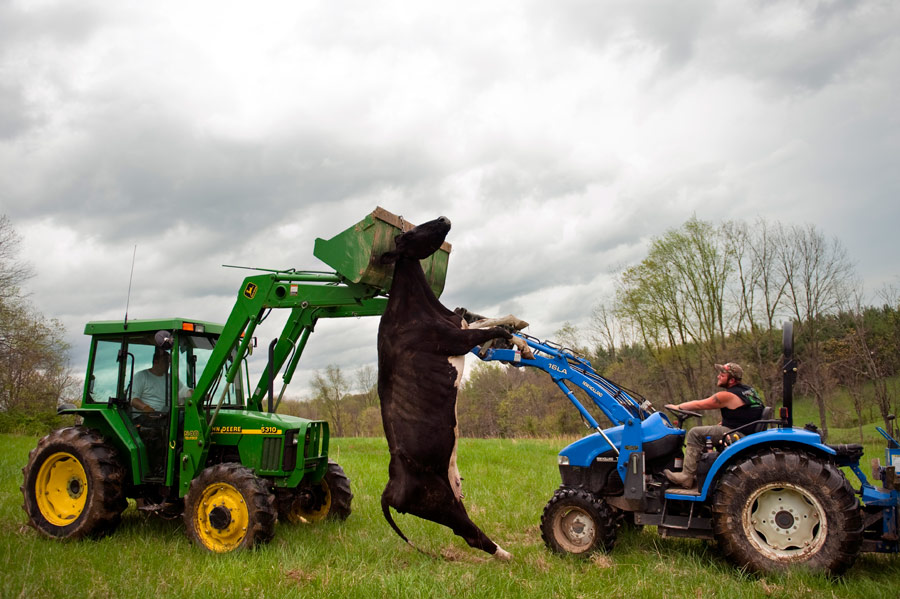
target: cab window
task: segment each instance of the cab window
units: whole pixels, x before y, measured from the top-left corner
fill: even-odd
[[[179,380],[191,389],[195,388],[210,359],[218,338],[212,336],[188,334],[182,337],[179,343]],[[224,391],[223,407],[243,407],[246,403],[241,373],[239,370],[235,379]],[[228,358],[224,367],[218,374],[218,378],[213,382],[207,400],[207,405],[216,405],[223,390],[221,386],[224,382],[224,374],[232,364],[232,357]]]
[[[106,403],[121,396],[122,390],[119,377],[121,364],[119,356],[122,349],[122,338],[97,341],[94,355],[93,368],[88,378],[88,386],[86,397],[87,403]]]
[[[152,339],[145,336],[117,337],[96,339],[96,344],[92,369],[89,374],[86,401],[90,403],[107,403],[112,400],[122,403],[130,402],[130,387],[134,372],[151,367],[154,348]]]

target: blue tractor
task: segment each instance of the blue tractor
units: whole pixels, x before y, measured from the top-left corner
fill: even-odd
[[[649,401],[599,375],[588,361],[559,345],[520,335],[534,351],[534,359],[524,358],[516,349],[480,348],[473,350],[482,359],[538,368],[548,373],[594,432],[564,448],[557,456],[562,482],[544,509],[541,521],[542,538],[552,551],[583,556],[612,549],[620,524],[655,525],[661,536],[716,540],[724,554],[738,566],[750,571],[772,572],[796,565],[837,574],[849,568],[861,551],[897,553],[900,548],[898,522],[900,447],[891,433],[878,429],[887,441],[886,464],[873,463],[873,485],[859,467],[862,445],[827,445],[813,425],[795,429],[792,420],[792,392],[798,366],[793,357],[793,324],[784,323],[783,405],[777,419],[768,407],[760,420],[727,434],[725,442],[702,454],[697,473],[697,487],[689,490],[670,485],[662,470],[677,468],[683,456],[684,422],[699,413],[671,410],[674,419],[654,409]],[[614,426],[603,428],[572,391],[579,388]],[[852,471],[860,484],[854,490],[841,468]]]

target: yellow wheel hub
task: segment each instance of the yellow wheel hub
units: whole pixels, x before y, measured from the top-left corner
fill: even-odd
[[[330,511],[332,503],[332,496],[328,485],[324,479],[319,484],[312,488],[310,494],[296,497],[292,505],[291,511],[288,518],[292,523],[300,523],[307,524],[322,521],[327,517]]]
[[[63,527],[72,523],[84,512],[87,496],[87,477],[83,466],[73,455],[65,452],[59,452],[48,457],[40,467],[35,484],[35,494],[38,507],[44,518],[53,525]]]
[[[228,483],[215,483],[205,488],[197,505],[195,515],[197,533],[202,543],[211,550],[217,552],[228,552],[238,547],[246,537],[249,523],[249,510],[240,492]]]

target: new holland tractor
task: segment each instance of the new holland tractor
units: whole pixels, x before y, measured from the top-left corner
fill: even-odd
[[[771,572],[795,565],[836,574],[851,566],[860,551],[898,553],[898,525],[900,446],[891,433],[878,429],[887,441],[886,465],[873,464],[873,485],[859,467],[862,445],[826,445],[813,425],[795,429],[792,422],[793,393],[797,364],[793,357],[793,324],[784,324],[783,405],[777,419],[769,407],[759,420],[726,436],[727,442],[704,453],[698,465],[697,488],[688,490],[671,485],[662,473],[683,459],[684,423],[690,418],[701,418],[699,413],[673,410],[674,420],[653,408],[650,402],[596,373],[587,360],[556,344],[521,335],[536,354],[528,360],[513,349],[474,350],[481,359],[538,368],[548,373],[594,432],[564,448],[557,457],[562,482],[542,512],[541,531],[546,545],[555,552],[584,556],[613,547],[619,524],[654,525],[661,536],[716,540],[726,557],[748,571]],[[613,425],[603,428],[572,391],[579,388]],[[852,487],[843,470],[853,472],[860,486]]]
[[[29,455],[21,488],[30,525],[49,538],[99,537],[115,529],[131,497],[141,510],[172,518],[183,517],[189,537],[211,552],[226,552],[268,541],[273,537],[276,520],[298,523],[350,515],[352,493],[344,470],[328,458],[329,424],[274,413],[292,377],[318,319],[382,315],[393,271],[378,264],[375,258],[392,247],[394,236],[413,225],[380,208],[331,240],[316,239],[314,254],[339,272],[266,271],[243,279],[232,311],[224,325],[199,320],[176,318],[87,323],[84,333],[90,337],[90,351],[81,405],[62,408],[60,413],[77,415],[81,424],[49,433]],[[266,368],[255,387],[250,389],[247,359],[255,344],[254,331],[276,309],[289,311],[282,333],[269,344]],[[136,392],[148,368],[161,368],[164,405],[158,410],[141,411]],[[443,290],[450,247],[446,246],[422,264],[437,295]],[[274,386],[276,374],[282,373],[283,384],[276,398]]]

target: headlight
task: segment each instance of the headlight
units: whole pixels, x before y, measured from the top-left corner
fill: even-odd
[[[569,460],[568,456],[560,455],[558,457],[558,465],[569,465]]]

